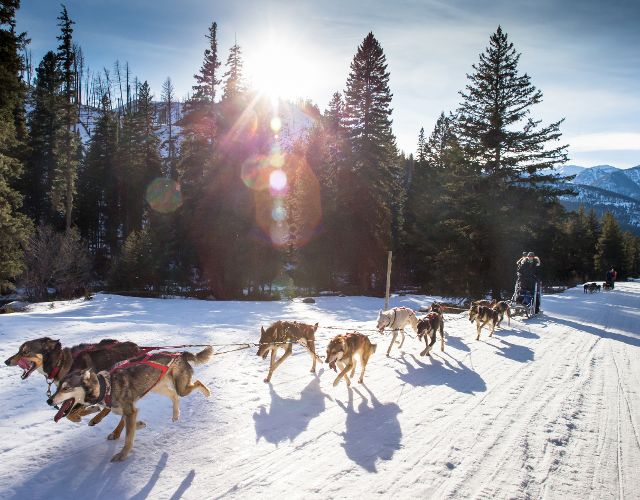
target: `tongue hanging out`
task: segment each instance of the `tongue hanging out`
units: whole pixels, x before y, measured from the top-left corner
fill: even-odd
[[[329,363],[330,370],[331,369],[332,369],[337,372],[336,365],[336,361],[333,361]]]
[[[27,378],[35,369],[36,368],[36,364],[25,358],[19,358],[21,359],[17,362],[18,366],[24,370],[22,375],[21,377],[23,380]]]
[[[62,404],[59,410],[54,417],[54,421],[57,422],[62,418],[66,416],[72,408],[74,405],[75,401],[74,397],[69,399],[65,400]]]

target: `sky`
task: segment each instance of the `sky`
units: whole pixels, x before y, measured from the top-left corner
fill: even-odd
[[[400,150],[413,154],[421,126],[429,135],[440,113],[455,110],[473,65],[488,44],[490,36],[500,24],[521,56],[519,67],[543,93],[545,101],[532,108],[532,117],[546,124],[562,119],[563,141],[569,145],[570,163],[589,167],[605,163],[625,169],[640,164],[640,0],[594,0],[374,0],[370,1],[334,0],[257,1],[250,0],[67,0],[65,4],[75,24],[74,39],[82,48],[91,70],[112,69],[116,60],[128,62],[135,76],[148,81],[158,99],[162,82],[170,75],[179,97],[186,97],[194,82],[193,76],[200,68],[207,42],[204,36],[213,20],[217,22],[219,49],[224,61],[235,40],[243,50],[246,74],[258,89],[280,92],[285,98],[309,98],[323,110],[334,92],[344,90],[350,62],[367,33],[372,31],[383,47],[387,59],[393,102],[393,127]],[[52,0],[22,0],[18,18],[18,30],[28,32],[34,65],[57,44],[59,2]]]

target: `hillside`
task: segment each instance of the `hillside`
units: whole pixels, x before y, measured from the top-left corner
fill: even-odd
[[[569,183],[576,192],[578,196],[565,196],[561,198],[563,205],[570,210],[575,210],[582,204],[587,210],[592,209],[600,216],[607,211],[612,213],[620,223],[622,228],[640,234],[640,165],[626,170],[606,165],[588,168],[572,165],[558,167],[555,172],[563,176],[576,175]]]

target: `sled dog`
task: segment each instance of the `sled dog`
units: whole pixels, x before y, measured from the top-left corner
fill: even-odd
[[[420,354],[422,356],[430,356],[430,350],[435,343],[438,329],[440,333],[441,351],[444,352],[445,341],[444,340],[444,319],[442,313],[436,312],[441,310],[441,307],[432,307],[432,311],[430,312],[423,318],[418,321],[417,329],[418,331],[417,335],[420,342],[424,336],[426,347]]]
[[[179,398],[188,395],[195,389],[200,390],[204,396],[209,397],[211,393],[208,387],[199,380],[192,382],[193,369],[190,363],[197,365],[210,361],[213,351],[210,346],[197,354],[186,352],[145,354],[117,364],[109,370],[97,372],[91,369],[80,370],[69,373],[60,383],[55,393],[48,401],[49,405],[60,404],[60,408],[54,418],[56,422],[67,414],[75,404],[88,405],[99,405],[107,407],[123,417],[116,428],[107,438],[111,440],[118,439],[124,426],[126,430],[125,444],[121,451],[112,457],[112,461],[121,461],[127,458],[133,446],[137,425],[137,413],[136,402],[152,391],[169,397],[173,404],[173,421],[178,420],[180,414]]]
[[[315,333],[318,327],[318,322],[314,325],[288,321],[276,321],[267,328],[261,327],[261,333],[258,350],[256,355],[266,359],[267,355],[271,352],[271,357],[268,375],[264,380],[265,383],[269,383],[274,372],[292,353],[293,343],[299,343],[305,346],[311,354],[312,362],[311,373],[315,373],[317,356],[315,352]],[[276,360],[277,350],[282,347],[285,351],[280,358]]]
[[[5,364],[9,366],[18,366],[23,369],[22,380],[26,379],[36,370],[43,374],[47,380],[51,380],[58,386],[63,378],[73,370],[90,369],[97,371],[108,369],[116,363],[140,354],[140,349],[134,342],[121,342],[111,339],[104,339],[95,344],[84,343],[68,348],[63,348],[59,340],[55,340],[44,337],[23,343],[16,354],[6,360]],[[79,408],[75,411],[70,412],[66,417],[73,421],[79,422],[81,417],[94,412],[88,408]]]
[[[408,325],[411,326],[415,333],[417,333],[417,326],[418,320],[413,310],[405,307],[397,307],[384,311],[380,310],[377,319],[377,329],[382,333],[387,328],[392,330],[392,338],[386,354],[388,357],[399,332],[403,335],[399,345],[398,348],[402,348],[405,338],[404,328]]]
[[[484,299],[480,299],[478,300],[472,301],[471,305],[480,305],[490,307],[492,307],[498,302],[494,299],[490,300]]]
[[[504,319],[505,313],[508,319],[508,324],[510,327],[510,321],[511,317],[510,308],[509,304],[505,301],[499,301],[491,308],[498,311],[499,317],[495,327],[499,327],[501,322]]]
[[[338,335],[331,340],[327,348],[326,361],[331,369],[337,372],[336,365],[341,370],[332,385],[336,387],[343,376],[350,387],[350,377],[354,377],[356,365],[356,355],[360,357],[362,367],[360,377],[358,382],[363,384],[363,379],[368,361],[371,355],[376,352],[377,345],[371,343],[367,336],[356,332],[352,332],[344,335]],[[349,375],[346,374],[350,371]]]
[[[490,328],[489,338],[491,337],[495,329],[496,324],[498,321],[499,315],[498,311],[489,307],[480,305],[472,305],[469,311],[469,321],[473,323],[474,321],[476,322],[477,334],[476,340],[479,340],[481,329],[484,327]]]

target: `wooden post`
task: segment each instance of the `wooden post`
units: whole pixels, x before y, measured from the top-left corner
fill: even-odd
[[[388,251],[387,274],[386,284],[386,288],[385,301],[384,310],[388,310],[389,306],[390,283],[391,272],[392,260],[392,251]]]

